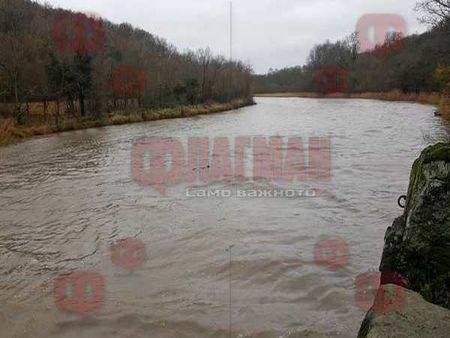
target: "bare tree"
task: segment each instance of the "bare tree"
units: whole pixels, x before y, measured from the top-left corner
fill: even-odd
[[[450,18],[450,0],[420,0],[416,5],[416,11],[423,13],[423,15],[420,19],[420,21],[426,23],[434,25],[442,21]]]
[[[44,101],[43,115],[47,113],[47,103],[55,100],[57,113],[55,123],[59,126],[59,103],[66,102],[68,108],[61,111],[67,118],[74,117],[75,110],[79,107],[81,115],[95,114],[99,118],[102,111],[108,112],[118,108],[135,108],[163,106],[172,106],[176,104],[193,104],[200,101],[226,100],[231,89],[240,98],[247,98],[246,83],[247,77],[239,72],[247,72],[250,77],[250,70],[241,68],[236,64],[226,64],[225,59],[212,53],[209,48],[194,52],[181,52],[161,38],[127,24],[116,25],[106,20],[101,21],[101,29],[104,33],[104,39],[94,38],[93,31],[100,28],[87,19],[84,14],[58,9],[29,0],[0,0],[0,98],[7,113],[16,118],[16,123],[31,122],[26,120],[26,111],[22,107],[29,102]],[[220,86],[231,70],[235,76],[234,87]],[[79,40],[91,47],[86,50],[74,50]],[[9,111],[12,106],[16,107],[14,113]],[[77,98],[79,105],[75,107],[74,102]],[[75,18],[72,20],[61,20],[61,18]]]
[[[0,20],[2,27],[0,34],[0,45],[2,46],[0,54],[0,71],[7,75],[10,90],[11,90],[15,105],[15,117],[18,122],[22,122],[21,101],[21,92],[20,83],[22,73],[21,64],[25,61],[26,44],[25,46],[24,24],[26,20],[25,11],[25,6],[21,3],[11,3],[10,0],[4,0],[0,12]]]
[[[210,49],[206,48],[207,49],[199,49],[197,53],[199,62],[201,64],[202,70],[202,83],[201,87],[202,97],[204,99],[206,99],[207,83],[207,75],[208,69],[213,58],[213,56]]]

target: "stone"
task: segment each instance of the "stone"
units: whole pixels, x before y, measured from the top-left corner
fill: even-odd
[[[412,168],[404,212],[386,231],[384,248],[380,265],[381,276],[380,285],[373,306],[366,315],[358,335],[359,338],[398,337],[450,337],[450,143],[439,143],[425,149],[414,163]]]
[[[392,337],[419,338],[425,337],[442,338],[446,338],[450,336],[450,310],[438,306],[425,301],[421,295],[413,291],[407,289],[403,289],[404,301],[401,306],[387,313],[381,313],[372,309],[367,313],[358,335],[358,338],[388,338]],[[389,292],[395,293],[399,286],[388,284],[382,287]]]
[[[387,229],[385,237],[385,243],[380,268],[380,272],[398,272],[406,281],[406,288],[419,292],[426,300],[435,304],[450,308],[450,143],[439,143],[425,149],[420,156],[414,163],[412,169],[404,214],[395,220],[392,226]]]

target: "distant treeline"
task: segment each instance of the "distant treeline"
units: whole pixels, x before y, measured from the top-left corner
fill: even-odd
[[[7,103],[1,106],[10,108],[0,113],[12,115],[18,124],[26,123],[28,114],[27,107],[30,102],[44,102],[44,111],[50,101],[58,107],[56,114],[69,112],[74,116],[98,116],[112,110],[124,109],[132,104],[136,107],[168,107],[178,105],[211,102],[229,102],[234,99],[251,97],[252,68],[240,62],[227,60],[223,57],[213,55],[209,49],[181,53],[164,40],[126,23],[116,24],[94,16],[57,9],[26,0],[0,0],[0,102]]]
[[[358,34],[355,33],[341,41],[333,43],[328,41],[313,48],[305,65],[277,70],[270,70],[267,75],[254,75],[254,93],[295,92],[318,92],[329,93],[338,92],[349,93],[372,92],[382,92],[394,90],[400,90],[404,92],[436,92],[449,90],[450,80],[450,18],[441,21],[426,33],[419,35],[413,35],[405,38],[399,34],[392,34],[388,36],[383,44],[368,52],[361,52]]]

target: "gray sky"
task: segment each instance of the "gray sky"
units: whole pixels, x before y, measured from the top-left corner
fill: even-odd
[[[413,10],[416,0],[233,0],[234,14],[234,57],[251,64],[256,73],[265,73],[270,67],[279,68],[303,64],[313,46],[328,39],[332,41],[342,38],[354,31],[358,20],[363,15],[369,13],[395,13],[404,17],[408,25],[408,34],[422,32],[427,28],[417,22],[416,14]],[[180,50],[202,48],[209,46],[215,54],[229,55],[229,0],[48,0],[50,4],[64,8],[97,13],[115,23],[128,22],[166,39]]]

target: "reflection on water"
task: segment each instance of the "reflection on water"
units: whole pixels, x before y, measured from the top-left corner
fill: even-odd
[[[411,164],[422,148],[447,134],[443,122],[432,114],[433,107],[416,104],[379,102],[366,100],[264,99],[258,99],[258,105],[222,114],[70,132],[38,138],[0,149],[0,310],[1,336],[34,337],[226,337],[290,337],[355,336],[365,312],[355,303],[355,279],[359,275],[378,267],[385,229],[400,212],[396,204],[397,197],[406,191]],[[330,181],[310,182],[303,187],[319,189],[322,193],[315,197],[283,198],[196,198],[185,195],[186,188],[231,188],[254,189],[261,186],[250,181],[222,180],[207,185],[198,182],[184,183],[170,187],[164,196],[151,187],[140,186],[131,175],[131,150],[134,142],[144,136],[169,136],[184,140],[194,136],[235,138],[244,135],[315,137],[331,136],[331,177]],[[330,253],[316,252],[324,242],[341,253],[331,264],[321,263]],[[86,303],[71,304],[74,295]],[[81,312],[66,311],[75,304]],[[55,278],[63,288],[55,290]]]

